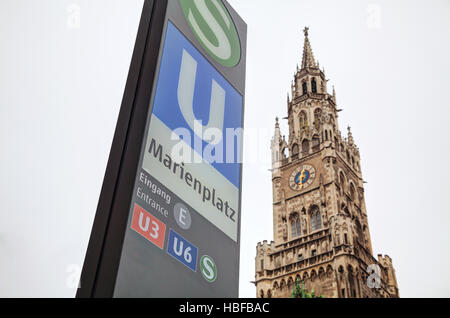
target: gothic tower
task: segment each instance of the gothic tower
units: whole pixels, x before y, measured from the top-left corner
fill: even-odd
[[[398,297],[399,293],[392,261],[387,255],[374,259],[364,196],[364,184],[360,167],[360,155],[349,127],[347,137],[343,137],[338,125],[338,110],[335,90],[329,95],[325,70],[320,69],[314,57],[309,39],[308,28],[304,29],[305,36],[302,62],[296,71],[287,100],[289,138],[282,137],[278,117],[275,126],[275,133],[271,143],[272,158],[273,206],[273,224],[274,242],[258,243],[257,247],[255,283],[258,297],[291,297],[294,284],[298,280],[310,292],[327,297]]]

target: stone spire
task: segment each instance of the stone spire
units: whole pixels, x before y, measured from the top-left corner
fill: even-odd
[[[275,132],[271,142],[272,162],[272,169],[276,169],[279,168],[280,164],[281,157],[280,144],[282,143],[282,139],[279,121],[279,120],[278,116],[276,119],[275,128]]]
[[[279,122],[279,118],[277,117],[276,116],[275,131],[273,139],[273,146],[276,148],[278,148],[279,145],[282,140],[281,131]]]
[[[317,68],[317,67],[312,50],[310,42],[308,37],[309,35],[309,27],[305,27],[304,32],[305,37],[304,44],[304,49],[303,54],[302,65],[301,69],[310,68]]]
[[[348,127],[348,142],[350,146],[353,146],[354,145],[354,141],[353,136],[351,131],[351,127],[349,125]]]

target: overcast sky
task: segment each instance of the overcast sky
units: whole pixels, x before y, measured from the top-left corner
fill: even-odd
[[[304,26],[310,26],[310,38],[315,57],[325,69],[330,87],[335,84],[339,109],[344,109],[339,118],[340,129],[345,135],[347,125],[351,125],[355,141],[360,149],[363,174],[366,181],[366,201],[374,253],[388,254],[394,261],[401,297],[450,297],[450,235],[447,231],[450,227],[450,109],[450,0],[412,1],[377,1],[229,0],[249,26],[245,126],[260,131],[259,138],[245,144],[247,162],[257,152],[260,162],[245,164],[243,186],[241,271],[240,297],[254,297],[254,259],[257,241],[273,240],[271,176],[269,172],[270,140],[276,116],[286,117],[286,97],[297,63],[301,62]],[[143,0],[87,0],[83,1],[47,0],[0,0],[0,297],[74,297],[76,290],[75,276],[83,262],[101,187],[130,62],[142,6]],[[287,133],[287,125],[284,121],[281,128]]]

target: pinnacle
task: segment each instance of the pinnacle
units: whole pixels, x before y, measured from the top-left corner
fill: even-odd
[[[309,68],[317,68],[317,65],[315,61],[311,46],[309,39],[309,26],[304,29],[305,40],[304,41],[304,47],[302,63],[302,69]]]

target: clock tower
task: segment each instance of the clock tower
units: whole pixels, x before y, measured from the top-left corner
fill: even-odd
[[[327,297],[398,297],[399,293],[392,261],[389,256],[378,255],[377,260],[373,255],[364,195],[364,183],[360,166],[360,155],[349,127],[346,138],[341,133],[338,123],[338,110],[335,89],[329,95],[325,73],[315,60],[309,39],[309,28],[304,29],[305,38],[301,67],[297,67],[287,100],[287,118],[289,126],[289,138],[282,137],[278,117],[275,126],[275,133],[271,143],[272,158],[273,208],[273,225],[274,241],[258,243],[257,247],[255,283],[258,297],[291,297],[294,286],[297,281],[310,292]]]

